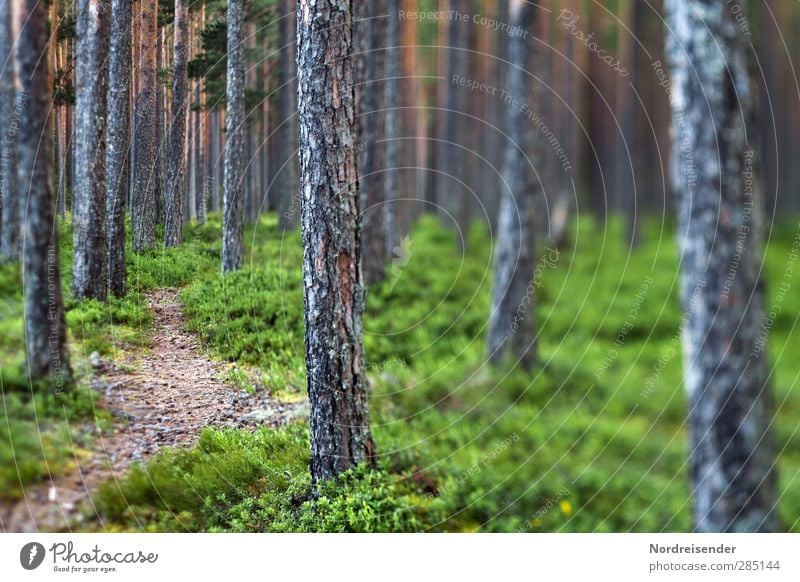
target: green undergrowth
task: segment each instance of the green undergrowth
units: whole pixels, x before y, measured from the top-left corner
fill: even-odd
[[[566,249],[543,249],[532,291],[539,328],[540,365],[530,373],[510,366],[492,369],[485,365],[485,322],[490,309],[491,239],[483,228],[469,231],[466,255],[459,252],[454,234],[426,216],[413,230],[403,254],[389,268],[385,282],[369,290],[364,320],[366,367],[370,376],[373,431],[379,453],[377,470],[356,469],[322,486],[314,496],[307,473],[308,435],[304,425],[255,432],[206,430],[194,450],[164,451],[145,468],[136,467],[118,484],[107,484],[97,506],[118,529],[248,531],[687,531],[691,527],[684,397],[682,392],[675,232],[645,224],[639,245],[631,251],[624,243],[623,225],[616,221],[601,225],[581,216],[573,230],[573,239]],[[189,325],[220,357],[257,371],[265,387],[287,397],[304,392],[301,252],[298,233],[279,233],[271,216],[248,231],[246,268],[226,277],[213,272],[197,278],[181,292]],[[778,416],[775,430],[780,457],[780,510],[785,529],[799,530],[800,500],[797,422],[800,400],[794,389],[800,369],[794,327],[800,304],[797,293],[784,295],[770,338]],[[786,271],[794,231],[784,228],[774,231],[765,262],[770,281],[780,281]],[[769,285],[770,305],[778,300],[778,285]]]

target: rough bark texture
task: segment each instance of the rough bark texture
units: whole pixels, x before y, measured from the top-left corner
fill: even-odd
[[[24,24],[17,38],[16,67],[22,93],[30,96],[30,101],[21,111],[20,125],[26,129],[19,134],[17,176],[27,209],[24,231],[23,284],[24,288],[26,347],[29,370],[32,378],[51,381],[55,393],[71,384],[71,374],[66,345],[66,329],[60,277],[58,233],[55,215],[56,201],[51,181],[52,147],[48,117],[52,99],[52,79],[48,71],[49,60],[46,56],[48,33],[47,6],[38,0],[15,0],[15,16]]]
[[[125,210],[129,193],[130,109],[132,0],[112,0],[111,9],[111,26],[109,59],[108,116],[106,131],[107,142],[106,161],[108,258],[108,269],[109,291],[119,297],[124,297],[126,290],[125,231]]]
[[[399,168],[402,164],[401,159],[400,126],[400,82],[401,72],[400,23],[399,12],[401,8],[401,0],[387,0],[386,26],[385,51],[385,113],[384,117],[385,127],[385,166],[383,174],[383,186],[384,202],[383,206],[386,252],[386,257],[393,258],[395,248],[400,242],[398,234],[398,204],[395,200],[403,197],[399,191]]]
[[[535,254],[533,219],[534,197],[539,191],[534,169],[535,160],[532,156],[532,123],[525,115],[519,104],[529,102],[531,95],[530,56],[532,52],[531,42],[522,35],[515,35],[509,40],[508,55],[507,91],[518,104],[505,103],[507,138],[503,171],[504,185],[500,206],[494,264],[494,281],[492,307],[489,325],[488,348],[490,361],[498,362],[510,355],[520,366],[529,367],[535,362],[536,353],[535,348],[533,283]],[[510,23],[524,30],[533,30],[535,7],[523,0],[512,0],[510,7]]]
[[[362,199],[362,250],[364,275],[367,286],[376,283],[383,279],[388,258],[385,226],[383,170],[384,166],[383,148],[379,147],[384,135],[384,123],[383,119],[384,99],[383,85],[385,77],[386,0],[377,0],[373,2],[357,3],[359,42],[359,51],[357,71],[360,78],[356,88],[359,102],[359,128],[360,136],[358,165],[360,177],[359,183]]]
[[[667,0],[666,7],[668,29],[667,54],[672,73],[673,143],[673,179],[678,198],[683,303],[685,311],[683,338],[691,438],[691,471],[696,529],[702,532],[731,531],[737,532],[774,531],[777,527],[775,454],[769,428],[772,416],[766,354],[759,342],[763,318],[761,194],[757,179],[754,90],[748,70],[747,54],[750,50],[724,0]]]
[[[108,289],[107,268],[108,270],[106,227],[106,196],[105,173],[106,142],[104,134],[107,110],[107,81],[106,60],[108,56],[108,14],[105,7],[97,0],[79,0],[76,27],[76,147],[75,152],[76,166],[75,187],[73,195],[73,259],[72,290],[75,297],[105,299]]]
[[[352,7],[350,0],[299,0],[297,17],[302,223],[305,306],[307,382],[311,409],[310,422],[312,455],[310,467],[313,481],[329,478],[362,462],[372,462],[375,452],[370,431],[362,339],[362,315],[364,300],[360,255],[359,222],[359,199],[355,144],[355,101],[353,79]]]
[[[284,230],[295,227],[299,220],[299,161],[297,156],[298,140],[297,97],[297,67],[295,58],[296,48],[296,18],[294,12],[297,3],[293,0],[279,0],[280,62],[278,72],[279,101],[278,105],[279,141],[279,149],[277,171],[281,177],[278,195],[279,227]]]
[[[243,0],[229,0],[227,10],[228,35],[227,40],[227,114],[224,179],[223,244],[222,267],[223,272],[233,271],[241,268],[243,259],[243,198],[242,185],[244,169],[244,84],[243,23]]]
[[[131,215],[133,248],[137,253],[155,246],[155,232],[156,210],[155,190],[158,177],[157,158],[158,142],[157,131],[157,87],[156,68],[158,35],[157,30],[157,0],[141,0],[140,25],[141,34],[139,52],[139,85],[135,103],[134,136],[133,190],[131,194]]]
[[[186,0],[175,0],[174,30],[172,115],[170,133],[165,201],[165,220],[164,243],[166,247],[174,247],[181,244],[183,219],[184,181],[186,158],[185,151],[187,112],[187,73],[188,51],[188,10]]]
[[[0,235],[0,253],[6,261],[18,261],[22,236],[20,211],[20,196],[16,188],[16,155],[19,127],[19,119],[15,105],[13,48],[14,39],[12,29],[11,4],[10,0],[5,0],[0,6],[0,119],[2,123],[0,138],[0,195],[2,231]]]

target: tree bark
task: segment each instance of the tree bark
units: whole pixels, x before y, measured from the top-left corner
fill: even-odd
[[[140,27],[140,36],[139,86],[135,104],[134,145],[134,185],[131,194],[131,215],[133,248],[137,253],[155,247],[156,202],[155,197],[156,184],[159,174],[157,166],[158,135],[156,109],[157,111],[157,85],[156,68],[158,35],[157,30],[157,0],[141,0]]]
[[[224,179],[223,242],[222,271],[227,272],[241,269],[243,260],[243,203],[244,145],[244,62],[242,33],[243,29],[243,0],[229,0],[227,10],[227,24],[228,28],[227,45],[227,114]]]
[[[108,270],[109,289],[117,298],[126,294],[125,225],[125,210],[129,193],[130,112],[131,74],[131,42],[132,4],[131,0],[112,0],[111,9],[111,29],[110,40],[106,169],[107,192]]]
[[[20,197],[16,187],[16,155],[19,127],[19,116],[16,110],[14,81],[13,51],[14,39],[12,29],[12,10],[11,1],[7,0],[0,5],[0,119],[4,120],[1,138],[4,146],[0,149],[0,203],[2,207],[0,214],[2,229],[0,233],[0,253],[6,261],[19,261],[22,235]]]
[[[401,25],[399,15],[402,0],[387,0],[386,23],[385,49],[384,114],[384,146],[385,156],[383,172],[383,205],[386,257],[393,258],[395,247],[400,243],[397,227],[398,223],[398,199],[404,198],[400,192],[399,169],[401,165],[400,118],[400,105],[401,49]]]
[[[773,418],[766,354],[762,343],[763,304],[761,191],[757,179],[758,167],[754,88],[749,75],[747,57],[751,49],[724,0],[666,0],[667,55],[672,75],[673,182],[677,193],[684,315],[683,341],[692,447],[690,459],[696,530],[702,532],[740,532],[773,531],[777,528],[776,460],[770,428]]]
[[[360,170],[360,187],[362,199],[362,239],[364,277],[367,285],[372,285],[383,279],[388,256],[388,249],[384,210],[385,192],[382,172],[385,168],[383,150],[380,146],[385,134],[383,118],[384,96],[382,85],[385,81],[385,54],[387,8],[385,0],[357,3],[358,22],[355,29],[359,35],[359,51],[357,71],[360,78],[356,88],[359,105],[358,129],[360,133],[358,166]]]
[[[93,298],[105,300],[108,289],[108,245],[106,231],[106,193],[105,172],[106,150],[105,129],[107,110],[107,71],[109,15],[105,6],[98,0],[79,0],[76,28],[76,166],[75,189],[73,193],[73,257],[72,290],[75,298]]]
[[[26,130],[19,133],[17,165],[17,177],[20,184],[27,185],[26,216],[24,227],[24,240],[23,271],[27,362],[32,379],[50,381],[56,393],[70,386],[72,377],[66,345],[66,328],[61,287],[58,234],[55,213],[56,201],[52,184],[52,141],[41,137],[50,135],[49,116],[52,98],[52,78],[49,71],[49,60],[46,55],[48,36],[47,9],[45,3],[35,0],[14,0],[14,15],[22,25],[16,40],[15,65],[21,93],[29,98],[27,105],[20,110],[20,126]]]
[[[362,316],[364,301],[360,251],[358,176],[356,166],[355,135],[355,100],[353,78],[352,6],[350,0],[299,0],[297,9],[299,110],[302,211],[303,264],[305,301],[307,383],[311,408],[311,474],[314,482],[329,478],[362,462],[372,463],[375,453],[370,430],[362,339]]]
[[[532,124],[521,104],[529,103],[531,95],[530,55],[533,51],[531,41],[520,34],[509,39],[508,54],[507,90],[514,103],[505,102],[507,140],[503,172],[505,186],[501,198],[494,263],[494,279],[492,309],[489,323],[488,348],[490,361],[497,363],[510,356],[522,367],[529,368],[535,363],[536,355],[533,300],[535,257],[533,209],[539,187],[534,170],[537,157],[533,151]],[[510,24],[518,30],[533,30],[535,7],[524,0],[512,0],[510,7]]]
[[[175,0],[173,67],[172,115],[170,133],[166,191],[165,202],[166,200],[164,243],[166,247],[175,247],[181,244],[183,220],[183,194],[186,154],[185,149],[187,114],[187,75],[188,41],[188,9],[186,0]]]

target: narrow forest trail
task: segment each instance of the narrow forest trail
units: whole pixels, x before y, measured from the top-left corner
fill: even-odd
[[[94,516],[98,529],[104,527],[91,502],[91,493],[104,480],[121,477],[133,461],[145,461],[163,446],[193,446],[204,427],[254,427],[260,424],[279,426],[307,415],[307,403],[284,403],[273,398],[263,389],[253,395],[225,381],[225,364],[212,360],[199,345],[197,339],[184,329],[185,321],[176,289],[160,289],[148,295],[149,304],[154,316],[153,329],[148,348],[127,350],[122,361],[95,360],[92,386],[99,394],[98,405],[111,412],[115,419],[113,428],[94,438],[90,455],[76,456],[77,469],[66,476],[55,477],[51,483],[29,488],[27,497],[6,508],[0,507],[1,529],[11,532],[68,531],[77,526],[86,530],[85,515]]]

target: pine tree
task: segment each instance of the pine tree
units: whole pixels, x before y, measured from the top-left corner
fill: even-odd
[[[303,263],[305,303],[307,385],[311,407],[310,423],[312,456],[310,469],[313,481],[329,478],[362,462],[371,462],[375,453],[370,431],[362,338],[362,315],[364,303],[359,234],[360,207],[355,144],[355,105],[353,60],[352,7],[350,0],[338,0],[321,3],[310,0],[299,0],[298,5],[298,70],[302,215]]]

